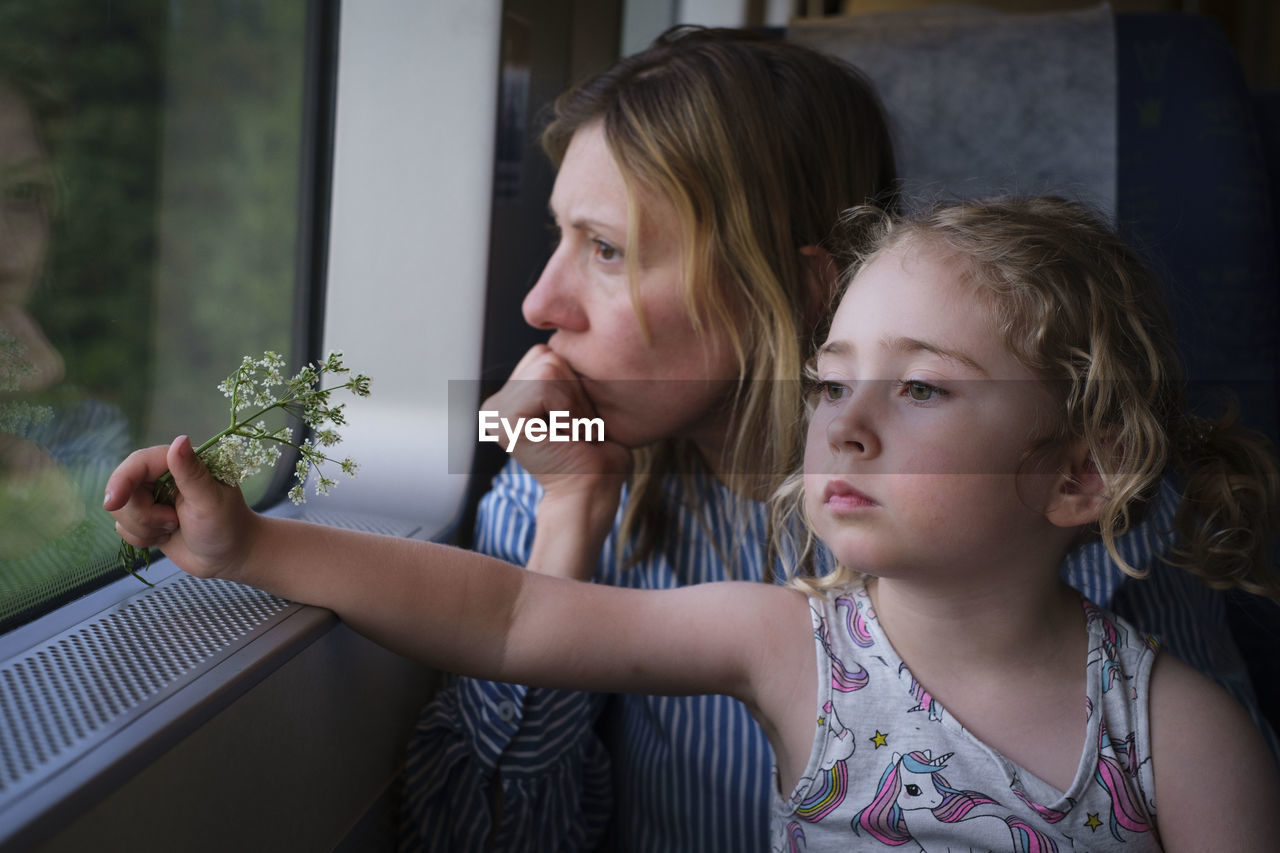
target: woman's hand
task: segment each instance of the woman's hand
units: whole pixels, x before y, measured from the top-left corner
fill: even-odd
[[[252,547],[258,516],[247,506],[239,489],[216,481],[196,455],[187,437],[178,437],[169,447],[157,446],[133,452],[116,469],[108,479],[103,507],[116,518],[116,530],[124,541],[139,548],[157,546],[184,571],[200,577],[221,577],[234,580]],[[173,506],[154,501],[153,486],[166,470],[172,473],[176,490]]]
[[[539,344],[532,347],[519,362],[504,386],[484,402],[483,410],[496,410],[511,425],[521,418],[549,419],[551,412],[568,412],[570,418],[595,418],[597,414],[577,375],[566,361],[545,345]],[[630,464],[630,454],[627,448],[609,440],[605,424],[606,436],[603,442],[575,441],[562,442],[517,440],[511,455],[546,488],[554,488],[563,480],[577,475],[620,483],[624,480]]]
[[[527,568],[549,574],[585,579],[593,574],[601,547],[613,525],[622,486],[629,472],[631,458],[629,448],[609,440],[606,425],[605,441],[533,442],[520,438],[511,454],[536,478],[545,491],[537,511],[537,533]],[[553,411],[568,412],[570,418],[596,418],[596,412],[580,380],[567,362],[544,344],[532,347],[517,365],[507,383],[484,403],[485,410],[495,410],[511,424],[521,417],[547,419]]]

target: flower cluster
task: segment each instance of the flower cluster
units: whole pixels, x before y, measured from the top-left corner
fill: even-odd
[[[360,397],[370,396],[370,378],[360,374],[352,375],[342,361],[342,353],[331,353],[325,361],[306,365],[291,379],[283,379],[284,358],[269,350],[259,359],[245,356],[238,370],[217,386],[231,401],[231,425],[197,449],[215,477],[228,484],[237,485],[263,468],[273,465],[279,459],[281,445],[293,448],[300,454],[295,470],[297,483],[289,493],[295,505],[306,501],[303,489],[310,473],[316,473],[316,494],[326,494],[337,482],[320,471],[324,462],[336,463],[346,475],[355,476],[357,465],[351,458],[336,460],[327,455],[326,451],[340,442],[341,437],[336,428],[346,424],[345,403],[332,403],[333,392],[345,389]],[[313,434],[307,441],[295,442],[290,426],[271,430],[259,420],[274,409],[284,411],[310,428]],[[324,375],[350,377],[342,384],[319,387]]]
[[[370,377],[353,373],[343,364],[341,352],[332,353],[323,361],[303,366],[292,378],[284,379],[285,358],[269,350],[260,358],[244,357],[239,368],[217,387],[230,401],[230,425],[194,449],[218,481],[235,486],[278,461],[284,447],[291,448],[300,455],[294,468],[297,481],[288,494],[295,504],[305,503],[304,486],[313,473],[315,494],[326,495],[337,482],[322,470],[324,463],[336,464],[345,475],[355,476],[358,465],[350,458],[334,459],[327,452],[342,440],[337,428],[346,424],[345,403],[333,403],[334,392],[346,390],[359,397],[370,396]],[[283,412],[310,430],[307,437],[297,441],[293,426],[270,427],[262,420],[272,412]],[[120,556],[125,568],[136,575],[132,568],[139,560],[145,565],[150,561],[147,553],[122,542]],[[154,493],[157,500],[171,503],[175,494],[172,476],[167,473],[157,480]],[[330,377],[329,387],[320,387],[323,377]],[[339,384],[331,384],[338,378],[346,379]]]

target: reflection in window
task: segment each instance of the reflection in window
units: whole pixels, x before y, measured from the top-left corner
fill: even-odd
[[[0,632],[119,574],[112,520],[99,508],[106,477],[130,447],[165,441],[182,431],[200,439],[222,427],[228,411],[215,386],[248,354],[296,352],[293,338],[305,58],[305,4],[246,0],[8,0],[0,6]],[[245,489],[252,501],[263,497],[269,476]]]

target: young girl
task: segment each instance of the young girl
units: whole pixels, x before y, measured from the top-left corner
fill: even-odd
[[[738,30],[679,27],[557,98],[541,146],[558,170],[548,204],[558,237],[554,251],[521,305],[524,321],[550,335],[519,361],[505,386],[481,406],[509,418],[547,418],[550,410],[606,420],[610,440],[599,444],[519,443],[478,506],[474,550],[538,571],[631,588],[669,588],[711,581],[772,579],[777,573],[766,552],[767,498],[800,462],[804,442],[799,373],[816,346],[814,327],[834,297],[837,269],[820,248],[843,210],[890,195],[895,175],[888,128],[869,83],[849,65],[793,43]],[[607,829],[635,851],[699,850],[703,853],[763,853],[769,818],[770,752],[766,738],[742,704],[722,695],[675,697],[556,690],[460,677],[434,696],[411,735],[406,757],[402,850],[595,851]],[[609,519],[593,542],[561,534],[587,512]],[[567,545],[600,556],[587,562],[556,551]]]
[[[258,516],[198,464],[187,440],[134,453],[111,477],[105,504],[132,545],[158,545],[187,572],[245,582],[290,599],[326,606],[376,640],[441,668],[492,678],[581,689],[737,696],[751,709],[774,747],[778,788],[772,830],[775,849],[980,849],[984,850],[1263,849],[1280,835],[1280,781],[1257,731],[1228,695],[1121,621],[1087,602],[1058,579],[1062,556],[1093,535],[1111,547],[1155,490],[1167,463],[1184,472],[1183,544],[1173,556],[1207,582],[1277,593],[1257,532],[1275,529],[1276,466],[1248,436],[1183,415],[1177,361],[1155,285],[1128,251],[1079,208],[1053,199],[960,204],[909,221],[882,220],[873,227],[817,358],[803,474],[779,505],[798,510],[835,558],[834,571],[798,576],[790,587],[750,583],[701,584],[677,590],[641,591],[578,583],[525,571],[469,551]],[[168,467],[181,490],[176,509],[152,503],[148,485]]]
[[[474,549],[532,570],[631,588],[671,588],[722,580],[772,580],[778,569],[767,547],[768,497],[800,462],[804,442],[799,374],[818,343],[812,331],[836,292],[835,269],[821,250],[842,210],[883,199],[895,186],[889,131],[870,86],[855,69],[786,40],[766,39],[738,30],[680,27],[558,98],[541,143],[558,171],[548,205],[560,236],[554,252],[522,304],[524,319],[551,336],[521,359],[506,386],[483,404],[512,421],[560,410],[607,421],[610,441],[593,445],[520,442],[478,508]],[[461,677],[433,697],[413,733],[406,756],[404,848],[525,852],[598,850],[606,827],[631,850],[763,853],[769,818],[771,757],[768,741],[743,704],[724,696],[657,696],[564,691]],[[1221,595],[1160,564],[1161,537],[1148,535],[1171,518],[1177,495],[1170,487],[1119,547],[1136,566],[1153,568],[1151,583],[1131,582],[1097,543],[1075,552],[1063,569],[1068,584],[1162,637],[1165,645],[1254,708],[1246,667],[1231,637]],[[562,533],[588,513],[613,519],[587,540]],[[556,551],[567,546],[600,556],[592,562]]]

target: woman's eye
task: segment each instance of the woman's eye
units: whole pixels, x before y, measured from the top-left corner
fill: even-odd
[[[902,385],[907,396],[914,402],[928,402],[945,395],[943,390],[930,384],[918,381],[905,381]]]
[[[596,254],[598,258],[604,261],[611,261],[615,260],[621,256],[621,251],[608,242],[597,238],[592,241],[596,247]]]

